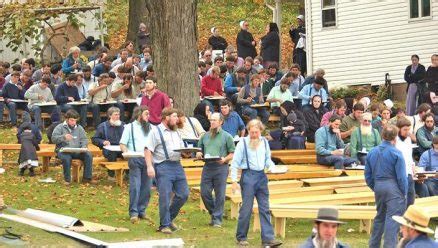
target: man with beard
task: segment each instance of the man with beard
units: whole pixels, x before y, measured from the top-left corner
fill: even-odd
[[[224,207],[226,186],[229,167],[228,164],[232,160],[235,147],[233,139],[231,135],[220,128],[223,123],[223,119],[219,113],[213,113],[210,118],[210,130],[202,136],[198,143],[198,147],[202,148],[202,152],[197,152],[196,156],[198,159],[214,157],[218,158],[217,160],[205,161],[205,164],[203,168],[200,187],[201,189],[201,197],[211,217],[210,225],[217,228],[221,228]],[[213,190],[214,190],[215,195],[214,199],[212,194]]]
[[[150,196],[151,179],[148,176],[149,168],[146,167],[145,159],[141,157],[136,157],[134,158],[129,158],[128,162],[129,170],[129,210],[130,220],[133,224],[138,223],[139,219],[146,219],[146,214],[145,212],[149,202]],[[133,116],[133,121],[124,128],[122,136],[120,140],[120,147],[122,152],[140,152],[144,151],[150,135],[151,126],[148,121],[149,111],[146,106],[139,106],[134,109]]]
[[[276,82],[277,82],[282,79],[283,75],[278,69],[278,65],[275,61],[274,63],[272,63],[268,66],[267,71],[268,79],[263,83],[262,90],[264,96],[268,95],[272,88],[275,86]]]
[[[229,55],[225,57],[225,63],[227,70],[227,75],[233,74],[235,71],[235,57],[233,55]]]
[[[183,111],[178,111],[178,132],[183,140],[187,143],[196,146],[199,139],[205,132],[201,124],[196,118],[192,117],[186,117]]]
[[[92,83],[96,82],[96,78],[92,75],[91,71],[91,67],[89,66],[84,66],[86,67],[82,70],[83,76],[83,80],[82,84],[85,88],[87,92],[89,88]]]
[[[241,89],[243,87],[248,83],[249,79],[247,76],[243,67],[239,67],[236,71],[235,73],[229,74],[227,75],[225,79],[224,90],[228,99],[235,103],[237,98],[237,94]]]
[[[422,119],[424,123],[424,126],[419,129],[418,130],[416,134],[417,140],[418,146],[419,144],[418,150],[422,153],[427,150],[431,148],[432,148],[432,141],[433,137],[438,135],[438,127],[435,126],[435,123],[434,114],[430,113],[428,113],[424,115]]]
[[[367,155],[365,169],[365,180],[370,189],[374,190],[377,214],[374,220],[372,233],[369,243],[369,247],[380,247],[381,239],[384,235],[384,247],[396,247],[399,225],[391,217],[395,215],[402,215],[406,209],[406,201],[408,185],[405,163],[402,153],[395,147],[396,139],[398,132],[398,127],[391,125],[386,125],[383,129],[382,134],[383,142],[378,146],[372,149]]]
[[[345,223],[338,220],[338,210],[333,208],[322,208],[318,210],[317,218],[315,220],[315,224],[316,234],[308,238],[306,242],[299,247],[302,248],[346,248],[350,246],[348,246],[338,241],[336,237],[339,225]]]
[[[159,194],[159,205],[160,225],[158,230],[165,234],[170,234],[179,229],[173,222],[182,207],[188,199],[189,190],[184,170],[180,162],[182,152],[174,151],[184,147],[184,143],[177,131],[178,114],[178,110],[173,108],[167,108],[162,111],[161,124],[153,128],[146,142],[145,154],[145,158],[147,166],[147,170],[149,178],[155,177]]]
[[[360,121],[361,117],[365,110],[364,104],[360,103],[356,103],[353,107],[353,111],[351,114],[346,116],[342,118],[342,122],[340,128],[341,133],[341,137],[345,143],[349,143],[350,141],[350,137],[353,132],[356,128],[360,126]]]
[[[95,77],[99,77],[102,73],[109,73],[111,69],[111,62],[112,64],[111,58],[110,56],[106,56],[101,59],[99,64],[98,64],[93,68],[93,72],[92,73]]]
[[[340,132],[339,127],[341,123],[341,119],[338,115],[333,115],[329,121],[329,125],[321,127],[316,131],[315,136],[315,147],[317,155],[317,160],[318,164],[333,166],[337,169],[342,169],[346,166],[350,165],[356,161],[348,157],[344,156],[344,149],[345,145],[340,136]]]
[[[407,118],[403,117],[398,119],[397,124],[398,129],[399,127],[399,132],[397,137],[395,146],[402,154],[404,159],[408,183],[407,202],[407,206],[414,204],[415,196],[415,189],[413,177],[415,163],[413,159],[413,152],[411,135],[410,131],[411,125],[410,121]]]
[[[161,119],[161,115],[164,108],[170,107],[170,101],[168,96],[163,92],[162,92],[156,88],[156,78],[152,77],[147,77],[145,81],[145,93],[141,99],[141,106],[146,106],[149,108],[150,114],[149,122],[154,125],[160,124]]]
[[[75,110],[71,109],[66,112],[64,117],[65,121],[56,126],[52,134],[52,141],[56,146],[55,151],[57,152],[57,156],[62,162],[65,185],[69,185],[71,181],[71,163],[73,159],[78,159],[82,161],[84,165],[83,179],[82,182],[96,184],[92,179],[92,169],[93,171],[92,163],[93,159],[92,155],[89,151],[78,153],[71,153],[61,152],[61,148],[87,148],[88,142],[87,136],[85,131],[82,126],[76,124],[79,118],[79,114]]]
[[[250,105],[257,104],[264,104],[263,96],[261,92],[260,83],[261,80],[259,75],[256,74],[251,77],[251,83],[246,85],[240,90],[238,94],[237,103],[242,106],[242,115],[248,116],[250,120],[255,119],[260,116],[262,122],[267,124],[270,115],[266,108],[263,107],[255,108]]]
[[[367,112],[362,115],[360,127],[355,129],[352,134],[351,137],[350,149],[351,153],[351,158],[356,159],[361,165],[365,165],[366,154],[373,148],[379,145],[381,141],[380,135],[377,130],[372,127],[371,122],[372,117],[371,114]]]
[[[283,102],[288,101],[293,102],[293,97],[291,93],[288,89],[289,89],[290,82],[287,78],[283,78],[280,82],[280,85],[273,88],[272,88],[267,97],[266,101],[270,103],[274,114],[281,115],[280,108],[280,106]]]
[[[234,111],[232,111],[231,107],[231,103],[227,100],[222,100],[219,104],[221,113],[224,119],[224,121],[222,125],[222,129],[227,132],[233,137],[237,135],[241,137],[245,137],[245,126],[243,121],[239,115]]]
[[[100,124],[99,124],[93,137],[92,138],[92,143],[102,149],[103,156],[110,162],[113,162],[117,160],[117,158],[122,158],[122,153],[105,149],[105,147],[114,145],[118,146],[124,129],[124,123],[120,121],[120,110],[116,107],[110,107],[107,112],[108,120]],[[110,178],[114,178],[114,171],[108,169],[108,174]]]
[[[247,127],[249,132],[249,136],[242,138],[236,147],[231,166],[231,171],[232,189],[235,194],[241,187],[242,205],[240,209],[236,236],[237,242],[239,246],[249,246],[247,239],[248,231],[255,198],[257,199],[258,209],[261,228],[261,234],[262,246],[277,247],[283,243],[274,239],[274,233],[270,218],[269,203],[269,198],[268,179],[265,173],[265,167],[269,170],[275,170],[275,165],[271,159],[271,152],[267,140],[260,135],[264,129],[263,125],[259,120],[255,119],[248,122]],[[237,173],[241,168],[240,187],[237,179]]]

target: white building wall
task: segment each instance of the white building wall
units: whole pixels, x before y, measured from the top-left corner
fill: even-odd
[[[323,68],[326,72],[326,77],[330,87],[335,87],[362,84],[374,84],[383,83],[385,73],[389,73],[393,83],[400,83],[404,82],[403,76],[406,66],[410,64],[410,56],[417,53],[420,57],[420,62],[427,67],[430,63],[430,56],[438,51],[438,1],[431,0],[431,17],[420,20],[409,19],[409,5],[408,0],[393,0],[381,1],[371,0],[363,1],[337,0],[337,27],[322,28],[321,11],[321,0],[307,0],[306,3],[312,6],[306,6],[307,13],[308,30],[311,48],[309,62],[312,69]]]

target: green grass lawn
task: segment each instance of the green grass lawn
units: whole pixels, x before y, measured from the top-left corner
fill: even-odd
[[[100,183],[95,186],[87,186],[79,184],[73,184],[67,187],[61,184],[62,180],[62,167],[51,167],[49,173],[43,175],[38,171],[35,178],[18,176],[18,169],[16,165],[5,165],[6,173],[0,176],[0,195],[3,195],[6,204],[15,209],[33,208],[76,217],[80,219],[118,227],[128,228],[130,232],[118,233],[87,233],[86,235],[109,242],[115,242],[167,238],[182,238],[188,247],[235,247],[235,231],[238,221],[225,218],[222,229],[214,229],[208,226],[209,218],[208,214],[200,211],[199,206],[199,195],[191,192],[188,202],[182,209],[176,222],[182,229],[171,235],[167,236],[155,231],[159,223],[157,192],[153,191],[151,200],[146,213],[155,221],[151,223],[144,221],[134,225],[129,222],[128,211],[128,186],[117,187],[111,182],[107,180],[106,173],[103,169],[95,167],[94,176]],[[28,246],[41,247],[80,247],[85,245],[58,234],[49,233],[32,227],[0,219],[0,233],[5,232],[1,227],[12,226],[14,232],[23,234]],[[287,232],[284,247],[295,247],[306,239],[311,232],[312,220],[289,220],[287,224]],[[358,233],[359,222],[355,221],[350,221],[339,230],[339,239],[355,247],[367,247],[368,235]],[[0,132],[0,143],[9,142],[15,142],[15,130],[2,128]],[[260,234],[249,231],[249,241],[253,247],[260,247]],[[44,178],[49,176],[56,179],[58,183],[50,184],[39,183],[38,179]],[[17,154],[7,154],[7,160],[12,161]],[[226,215],[231,207],[226,203]],[[355,230],[350,233],[346,231],[351,228]],[[6,245],[0,242],[0,247]]]

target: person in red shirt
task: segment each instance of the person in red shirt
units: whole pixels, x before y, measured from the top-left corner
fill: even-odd
[[[170,107],[170,100],[168,96],[163,92],[159,91],[156,87],[156,78],[152,77],[147,77],[145,82],[145,86],[146,94],[143,95],[141,101],[141,106],[148,106],[149,110],[149,122],[154,125],[157,125],[161,123],[161,113],[164,108]]]
[[[208,104],[211,110],[214,109],[213,106],[212,102],[204,98],[207,96],[224,96],[224,93],[221,80],[220,77],[220,69],[218,66],[214,66],[208,71],[207,75],[202,78],[201,85],[201,98],[203,98],[205,103]]]

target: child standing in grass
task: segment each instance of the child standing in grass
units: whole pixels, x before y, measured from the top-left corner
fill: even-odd
[[[21,147],[18,161],[20,170],[19,173],[20,176],[23,176],[26,169],[29,168],[29,176],[35,176],[34,167],[38,167],[38,160],[36,152],[39,148],[38,142],[36,138],[32,132],[31,123],[27,122],[22,124],[22,132],[18,138],[19,143],[21,143]]]

